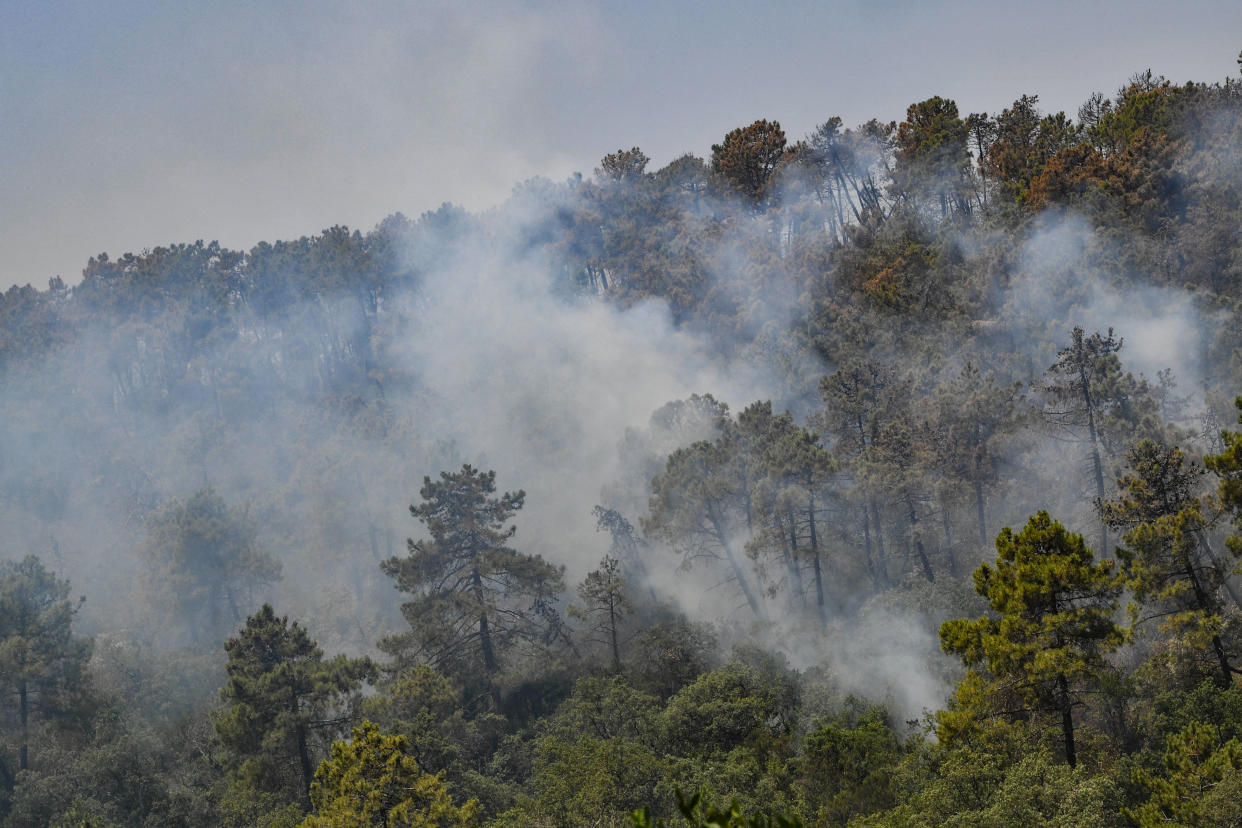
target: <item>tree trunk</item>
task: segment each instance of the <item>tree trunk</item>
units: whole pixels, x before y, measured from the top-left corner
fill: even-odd
[[[621,672],[616,615],[614,596],[610,592],[609,597],[609,629],[610,633],[614,672],[619,675]]]
[[[949,514],[949,510],[946,504],[942,504],[942,510],[941,514],[945,541],[945,549],[951,577],[957,577],[957,563],[953,545]]]
[[[753,591],[745,572],[742,568],[722,527],[713,514],[709,518],[718,541],[732,570],[735,579],[755,617],[759,620],[765,620],[765,616],[757,597]]]
[[[974,483],[976,507],[979,537],[982,547],[986,549],[989,544],[986,527],[986,519],[984,498],[982,481],[977,479]]]
[[[1074,729],[1072,717],[1072,709],[1067,680],[1064,674],[1058,674],[1058,682],[1060,693],[1060,705],[1062,717],[1062,729],[1065,742],[1065,752],[1067,761],[1071,768],[1076,767],[1076,751],[1074,737]]]
[[[914,505],[913,499],[907,499],[908,517],[911,533],[917,554],[920,560],[925,578],[930,582],[934,582],[934,575],[919,532],[917,514]]]
[[[20,734],[19,759],[19,770],[28,770],[28,685],[24,678],[19,685],[19,712]]]
[[[313,780],[313,771],[307,741],[306,725],[302,724],[297,727],[297,743],[303,783],[303,793],[308,804],[310,787]]]
[[[876,564],[882,586],[885,590],[891,586],[886,563],[887,557],[885,549],[883,531],[878,507],[873,500],[871,506],[873,517],[877,549]]]
[[[1189,558],[1182,560],[1183,570],[1192,586],[1196,601],[1200,610],[1206,613],[1215,610],[1213,603],[1206,594],[1201,585]],[[1228,688],[1232,683],[1232,669],[1218,634],[1214,634],[1211,641],[1221,670],[1221,688]]]
[[[488,676],[488,684],[491,685],[491,676],[497,672],[498,664],[495,656],[486,612],[480,610],[478,625],[480,644],[485,670]],[[473,569],[471,576],[472,589],[474,596],[480,607],[484,605],[481,575],[477,569]]]
[[[1094,416],[1094,404],[1090,391],[1087,373],[1085,369],[1085,357],[1081,352],[1081,342],[1079,341],[1079,366],[1080,387],[1086,409],[1092,461],[1098,500],[1103,501],[1105,497],[1102,463],[1099,450],[1098,436]],[[1101,519],[1100,528],[1100,544],[1099,553],[1102,558],[1111,558],[1107,540],[1108,536],[1106,524]]]
[[[817,607],[822,626],[827,626],[827,611],[824,593],[822,571],[819,550],[817,529],[815,517],[814,495],[810,493],[808,505],[809,530],[813,568],[815,579]]]
[[[805,608],[805,597],[800,564],[798,559],[797,532],[795,517],[791,503],[786,505],[788,549],[787,564],[791,581],[791,587],[794,593],[794,608],[800,611]]]

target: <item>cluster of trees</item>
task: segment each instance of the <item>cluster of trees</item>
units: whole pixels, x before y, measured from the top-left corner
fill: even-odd
[[[1242,378],[1240,83],[1172,85],[1146,72],[1067,118],[1025,94],[998,115],[966,114],[940,96],[910,105],[902,122],[826,123],[798,142],[768,119],[729,131],[704,159],[688,154],[653,172],[640,147],[605,155],[593,178],[526,182],[501,209],[475,217],[449,206],[411,221],[397,214],[366,235],[343,228],[241,252],[199,242],[89,261],[80,284],[14,288],[0,296],[0,516],[13,535],[0,574],[0,824],[58,826],[1232,824],[1242,790],[1242,588],[1242,433],[1226,429]],[[569,308],[599,301],[620,315],[656,300],[713,365],[761,371],[780,394],[733,409],[707,392],[669,403],[623,435],[593,516],[596,536],[563,528],[582,553],[563,561],[516,532],[526,498],[433,431],[438,386],[400,354],[430,283],[479,248],[518,249]],[[849,638],[879,617],[912,642],[937,635],[944,655],[874,652],[944,689],[920,715],[883,679],[853,676],[848,658]],[[1193,385],[1131,344],[1144,326]],[[575,431],[558,418],[537,425],[548,446],[571,451]],[[399,550],[408,522],[388,507],[416,490],[418,535]]]
[[[574,629],[555,609],[564,571],[511,546],[523,492],[496,493],[495,474],[468,465],[425,481],[413,513],[430,536],[381,566],[410,600],[401,607],[410,629],[379,642],[388,661],[325,655],[304,628],[263,605],[224,646],[226,680],[215,708],[161,723],[165,744],[154,743],[91,675],[91,641],[74,635],[70,585],[32,556],[0,567],[0,661],[17,762],[0,755],[9,824],[105,825],[136,824],[339,826],[354,825],[651,825],[657,816],[693,825],[900,825],[932,823],[1216,824],[1234,814],[1242,779],[1242,713],[1236,595],[1228,584],[1242,552],[1242,432],[1224,431],[1221,452],[1204,458],[1218,482],[1213,493],[1200,490],[1204,472],[1181,451],[1144,438],[1131,446],[1116,498],[1095,503],[1105,524],[1125,529],[1116,558],[1098,559],[1082,539],[1041,510],[1019,532],[1005,527],[995,541],[996,558],[972,573],[987,614],[943,622],[940,644],[968,667],[946,709],[902,725],[879,703],[838,695],[829,673],[799,670],[762,648],[739,646],[722,662],[712,633],[640,590],[643,541],[615,511],[596,510],[615,550],[578,586]],[[757,553],[731,549],[714,516],[743,511],[737,491],[701,480],[682,485],[683,531],[745,586],[740,561]],[[667,468],[708,470],[725,439],[740,440],[738,425],[773,421],[769,404],[755,404],[734,421],[720,409],[723,437],[673,451]],[[816,435],[787,425],[780,433],[802,451],[771,450],[777,457],[814,458],[830,469],[833,455],[806,448]],[[671,532],[667,478],[658,476],[647,525]],[[1223,548],[1214,548],[1208,512],[1233,527]],[[791,512],[755,502],[755,522]],[[201,521],[183,521],[182,540],[201,537]],[[1131,595],[1130,625],[1119,623],[1123,588]],[[152,533],[166,531],[167,509],[152,521]],[[798,549],[778,531],[781,556]]]

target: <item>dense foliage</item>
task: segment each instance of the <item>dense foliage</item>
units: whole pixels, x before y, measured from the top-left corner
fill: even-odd
[[[1242,83],[1172,83],[1146,72],[1066,117],[1026,93],[998,115],[966,114],[941,96],[912,104],[900,123],[827,121],[800,141],[766,118],[728,132],[705,159],[686,154],[654,172],[640,147],[607,154],[592,178],[526,182],[498,209],[476,216],[447,205],[414,221],[396,214],[366,234],[340,227],[239,252],[201,241],[88,261],[79,284],[14,287],[0,296],[0,512],[9,545],[0,566],[0,824],[13,826],[1236,825],[1242,788],[1242,611],[1237,574],[1242,539],[1242,365]]]

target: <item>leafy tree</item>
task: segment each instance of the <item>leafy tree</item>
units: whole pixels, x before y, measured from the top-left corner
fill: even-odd
[[[276,617],[271,606],[265,604],[226,645],[228,681],[219,694],[226,705],[216,718],[215,729],[237,777],[260,790],[287,795],[289,800],[304,799],[310,790],[314,770],[313,757],[330,743],[351,720],[350,699],[363,682],[374,679],[375,670],[369,658],[351,659],[341,655],[326,661],[320,648],[296,622],[290,625],[287,618]]]
[[[1073,709],[1081,704],[1077,692],[1091,685],[1106,666],[1103,656],[1121,644],[1124,635],[1112,619],[1121,587],[1110,562],[1096,563],[1080,535],[1072,534],[1042,511],[1031,517],[1019,534],[1005,527],[996,540],[997,558],[995,565],[981,564],[974,574],[976,592],[987,599],[996,616],[946,621],[939,630],[943,650],[959,655],[969,668],[984,667],[991,676],[990,691],[998,696],[1009,694],[1021,702],[1025,711],[1050,711],[1059,717],[1067,763],[1077,765]]]
[[[619,676],[583,678],[576,683],[573,693],[542,726],[543,735],[536,743],[532,781],[538,794],[538,813],[558,825],[620,824],[626,813],[652,800],[658,783],[668,775],[667,762],[658,754],[662,734],[659,701],[654,697],[635,690]]]
[[[240,622],[244,603],[256,586],[273,583],[279,576],[281,563],[257,545],[257,526],[245,511],[229,505],[211,489],[202,489],[184,501],[170,502],[151,515],[147,522],[147,538],[141,551],[151,567],[147,575],[162,602],[190,627],[192,639],[197,643],[205,632],[210,636],[222,635],[227,627]]]
[[[1081,828],[1125,825],[1119,814],[1123,800],[1119,784],[1107,774],[1087,772],[1083,767],[1072,769],[1044,750],[1026,751],[1012,755],[961,745],[949,747],[930,745],[908,757],[909,764],[894,769],[898,779],[914,788],[906,800],[893,810],[856,819],[849,824],[858,828],[882,828],[948,826],[1054,826],[1058,828]]]
[[[300,823],[300,828],[395,828],[402,825],[411,828],[472,828],[479,824],[477,800],[471,800],[460,806],[454,805],[443,780],[443,773],[435,775],[424,772],[415,760],[405,753],[405,737],[398,735],[384,735],[374,723],[365,720],[353,729],[351,740],[334,742],[330,757],[320,764],[310,789],[310,800],[315,812]]]
[[[700,791],[687,798],[678,791],[676,797],[680,818],[673,821],[652,818],[649,808],[644,808],[630,815],[635,828],[801,828],[803,823],[795,814],[779,814],[774,816],[747,814],[736,801],[732,801],[726,809],[709,802]]]
[[[712,146],[711,171],[724,185],[726,190],[738,196],[752,208],[759,208],[768,196],[768,184],[786,150],[786,137],[778,121],[757,120],[749,126],[731,130],[720,144]]]
[[[967,123],[960,118],[955,101],[936,97],[908,106],[906,118],[896,129],[896,165],[893,175],[894,188],[905,197],[913,199],[925,194],[934,198],[942,218],[954,213],[968,214],[970,210],[967,196],[971,189]]]
[[[888,144],[876,131],[865,128],[857,130],[843,129],[840,117],[833,117],[816,128],[807,139],[792,148],[797,155],[795,171],[823,211],[832,237],[842,242],[848,241],[847,229],[850,225],[877,226],[887,215],[890,205],[883,191],[882,181],[889,171]]]
[[[1062,113],[1044,116],[1037,107],[1038,96],[1024,95],[995,120],[996,136],[989,148],[983,164],[992,178],[1000,183],[1013,199],[1021,201],[1027,197],[1032,182],[1051,158],[1063,150],[1076,145],[1079,131]]]
[[[976,523],[980,544],[987,544],[987,527],[986,490],[999,481],[998,452],[1002,439],[1017,430],[1021,422],[1021,383],[1003,387],[991,376],[984,377],[977,366],[967,363],[957,377],[938,388],[936,394],[938,459],[943,471],[947,489],[958,490],[964,483],[973,493]]]
[[[858,474],[864,485],[872,491],[885,492],[905,520],[904,538],[906,549],[905,560],[910,560],[912,551],[918,559],[923,577],[929,582],[934,582],[935,576],[921,533],[919,515],[924,501],[928,499],[928,477],[934,457],[930,440],[904,420],[890,424],[878,433],[865,450],[858,465]]]
[[[677,753],[701,756],[726,753],[748,742],[760,748],[768,738],[788,733],[793,724],[784,711],[776,688],[753,668],[736,662],[732,662],[700,676],[692,683],[681,689],[668,703],[666,715],[670,748]]]
[[[1077,429],[1085,427],[1096,491],[1096,499],[1101,501],[1105,498],[1104,467],[1101,455],[1101,441],[1099,423],[1102,412],[1102,402],[1097,394],[1099,380],[1123,344],[1122,340],[1114,338],[1112,328],[1105,337],[1097,332],[1088,337],[1080,326],[1072,330],[1070,345],[1058,352],[1058,360],[1048,369],[1044,389],[1049,398],[1045,415],[1051,423]],[[1099,548],[1105,552],[1108,548],[1106,525],[1101,521]]]
[[[649,157],[636,146],[628,150],[619,149],[615,152],[604,156],[601,162],[601,166],[595,172],[597,178],[621,184],[633,184],[644,176]]]
[[[589,629],[590,634],[607,646],[611,654],[613,671],[621,672],[620,625],[623,620],[632,610],[626,591],[626,583],[620,572],[620,562],[612,556],[605,556],[597,569],[589,573],[577,589],[583,605],[570,607],[570,614],[581,618],[591,625]]]
[[[885,809],[896,804],[894,770],[903,754],[901,741],[890,727],[883,710],[870,709],[853,721],[832,721],[823,723],[808,734],[804,751],[798,762],[799,784],[808,807],[807,814],[814,813],[825,824],[845,824],[853,817]]]
[[[1218,497],[1223,508],[1231,515],[1237,532],[1227,539],[1227,545],[1233,557],[1238,558],[1242,557],[1242,432],[1222,431],[1220,437],[1223,446],[1219,453],[1204,458],[1205,466],[1219,478]],[[1239,423],[1242,423],[1242,397],[1238,397],[1234,402],[1239,411]]]
[[[825,408],[815,419],[815,424],[833,439],[833,453],[841,464],[844,479],[852,484],[852,499],[861,513],[864,562],[876,589],[885,589],[890,585],[885,540],[883,514],[884,499],[888,493],[875,485],[881,478],[867,474],[866,466],[868,455],[874,454],[873,447],[884,432],[907,418],[912,384],[910,380],[899,376],[891,367],[872,362],[851,361],[820,381],[820,391]]]
[[[1162,631],[1185,631],[1201,644],[1210,643],[1219,665],[1221,685],[1228,686],[1237,670],[1232,667],[1220,635],[1223,608],[1217,594],[1230,573],[1215,562],[1205,531],[1204,504],[1196,489],[1204,471],[1195,467],[1180,449],[1163,447],[1148,439],[1136,443],[1126,455],[1131,472],[1118,479],[1119,498],[1099,504],[1102,517],[1109,526],[1124,531],[1118,553],[1127,585],[1140,605],[1131,605],[1132,621],[1159,619]]]
[[[90,640],[73,637],[72,622],[78,606],[69,600],[70,583],[47,571],[37,556],[28,556],[20,561],[0,562],[0,690],[8,699],[2,719],[9,721],[17,740],[17,771],[30,768],[30,722],[33,715],[50,721],[68,713],[74,707],[87,682],[85,669],[92,647]],[[15,780],[14,771],[0,755],[0,788],[11,788]]]
[[[486,689],[496,698],[495,679],[507,648],[519,641],[538,642],[544,634],[540,607],[563,590],[561,569],[544,561],[540,556],[523,554],[507,546],[517,527],[505,525],[524,504],[525,493],[519,490],[495,497],[495,471],[483,473],[466,463],[458,473],[442,472],[437,482],[426,476],[420,494],[424,502],[410,507],[411,514],[424,524],[432,538],[421,541],[408,540],[408,557],[387,559],[382,565],[384,572],[396,580],[397,589],[413,596],[401,608],[412,630],[384,639],[379,646],[403,664],[419,658],[450,674],[480,677]]]
[[[687,568],[698,558],[725,565],[729,579],[741,593],[754,616],[761,620],[766,614],[737,538],[749,536],[751,480],[726,439],[722,437],[714,441],[701,441],[676,450],[669,456],[664,472],[652,480],[649,513],[642,523],[645,534],[667,540],[683,555]]]
[[[1235,794],[1242,775],[1242,743],[1235,737],[1222,744],[1218,727],[1195,721],[1170,737],[1163,758],[1163,775],[1158,776],[1140,768],[1135,770],[1132,780],[1149,793],[1149,799],[1138,808],[1126,810],[1126,815],[1143,828],[1174,824],[1184,826],[1204,826],[1221,824],[1205,813],[1205,801],[1221,782],[1232,781]],[[1236,818],[1236,799],[1231,805]]]
[[[390,731],[399,732],[407,738],[405,749],[424,769],[436,771],[448,768],[460,758],[469,728],[462,709],[462,692],[460,687],[428,665],[420,664],[380,684],[380,693],[363,701],[363,714]]]
[[[827,624],[829,613],[826,597],[824,552],[826,527],[823,516],[829,480],[839,468],[831,454],[821,443],[818,434],[808,429],[794,426],[790,414],[772,418],[774,436],[768,440],[763,459],[766,472],[767,496],[759,499],[759,510],[766,515],[770,530],[779,538],[778,542],[788,550],[787,555],[797,602],[802,600],[802,569],[809,562],[812,576],[816,611],[821,624]]]

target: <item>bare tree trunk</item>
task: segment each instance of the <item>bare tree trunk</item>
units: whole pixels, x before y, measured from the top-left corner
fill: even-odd
[[[925,578],[930,582],[934,582],[935,578],[920,535],[917,515],[912,498],[907,498],[908,517],[911,534],[916,551],[921,563]]]
[[[957,577],[957,562],[953,544],[949,514],[949,510],[947,504],[942,504],[941,516],[945,541],[945,549],[951,577]]]
[[[714,516],[709,516],[717,539],[721,546],[735,578],[750,608],[758,620],[765,620],[765,615],[756,595],[751,586],[748,578],[729,542],[723,528]]]
[[[1092,461],[1098,500],[1103,502],[1105,495],[1102,462],[1100,457],[1098,435],[1094,415],[1094,403],[1090,391],[1087,373],[1085,369],[1085,357],[1081,351],[1080,337],[1077,341],[1079,349],[1079,369],[1080,387],[1086,409]],[[1099,553],[1101,557],[1112,557],[1108,548],[1108,536],[1106,524],[1101,519],[1100,528],[1100,542]]]
[[[787,560],[787,567],[790,573],[791,585],[794,595],[794,602],[795,609],[802,610],[805,606],[805,596],[800,565],[798,558],[797,535],[797,530],[795,518],[791,504],[787,504],[786,508],[788,549]]]
[[[820,558],[815,511],[814,496],[811,492],[808,503],[809,530],[813,568],[815,579],[817,606],[821,624],[826,626],[828,620],[823,585],[822,568]]]

